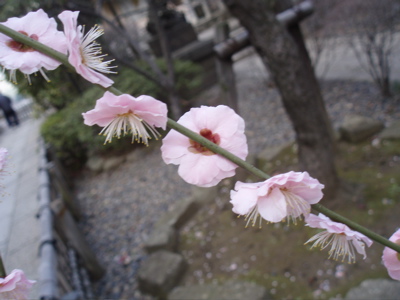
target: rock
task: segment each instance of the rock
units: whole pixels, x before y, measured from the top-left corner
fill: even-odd
[[[162,250],[152,253],[142,264],[138,272],[138,282],[140,291],[161,298],[165,298],[169,291],[176,286],[183,275],[186,268],[186,263],[181,255]]]
[[[98,172],[107,171],[112,169],[118,166],[123,162],[124,162],[126,158],[125,156],[111,157],[107,157],[93,156],[88,159],[88,160],[86,164],[87,168],[92,171],[94,172]]]
[[[195,197],[191,197],[178,202],[171,210],[161,217],[157,223],[156,222],[155,228],[158,228],[166,226],[170,226],[178,229],[182,227],[197,211],[199,207]]]
[[[153,229],[144,245],[145,248],[148,253],[152,253],[159,250],[168,250],[173,252],[177,249],[178,235],[176,229],[171,226],[161,226]]]
[[[103,170],[104,160],[102,157],[96,156],[91,156],[86,163],[86,167],[90,170],[94,172],[100,172]]]
[[[104,159],[103,170],[103,171],[107,171],[115,168],[125,161],[126,157],[124,156],[115,156],[117,157],[112,157],[106,158]]]
[[[218,194],[218,188],[217,186],[206,188],[199,187],[195,186],[193,186],[192,191],[192,195],[193,199],[201,205],[210,203],[214,201]]]
[[[268,169],[269,164],[275,160],[284,152],[292,148],[293,151],[297,151],[295,145],[294,147],[294,142],[289,142],[287,143],[275,146],[271,146],[266,148],[260,153],[257,156],[255,162],[256,166],[260,168],[261,169]]]
[[[345,298],[347,300],[351,300],[356,299],[360,300],[381,299],[392,300],[396,300],[400,299],[400,282],[395,281],[387,279],[369,279],[364,281],[358,286],[351,289],[347,294]]]
[[[236,174],[234,178],[233,186],[238,181],[240,181],[245,182],[251,175],[248,171],[240,167],[239,166],[236,170]],[[246,162],[254,166],[256,165],[256,160],[257,160],[256,156],[252,155],[248,155],[247,159],[246,157]]]
[[[358,115],[346,115],[342,123],[339,128],[340,133],[343,140],[354,143],[360,142],[366,139],[379,132],[384,128],[384,124],[377,120],[371,118]]]
[[[136,149],[130,153],[126,155],[126,158],[127,162],[135,162],[142,158],[143,156],[143,152],[145,151],[138,150]]]
[[[383,140],[400,140],[400,121],[396,121],[391,125],[383,130],[378,136],[378,139]]]
[[[272,298],[266,288],[250,282],[242,281],[229,281],[221,285],[198,285],[178,287],[174,289],[168,296],[168,300],[199,300],[203,299],[212,300],[239,300],[246,299],[257,300],[272,299]]]

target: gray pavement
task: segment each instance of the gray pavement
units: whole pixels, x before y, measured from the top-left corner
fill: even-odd
[[[0,123],[0,127],[3,131],[0,135],[0,147],[8,148],[10,157],[7,167],[8,174],[2,174],[0,180],[0,184],[4,189],[4,195],[0,197],[0,250],[5,266],[7,272],[11,272],[14,269],[22,269],[29,279],[38,281],[39,256],[38,256],[40,236],[40,225],[39,221],[36,217],[39,207],[38,196],[38,163],[39,159],[38,150],[39,126],[41,121],[33,119],[22,121],[20,126],[12,128],[8,128],[3,119]],[[38,285],[34,285],[31,294],[32,299],[38,297]]]
[[[368,66],[367,60],[363,53],[358,57],[349,45],[348,41],[343,38],[337,37],[325,40],[325,45],[316,67],[316,74],[318,78],[328,80],[348,80],[373,81],[367,70]],[[268,72],[257,55],[253,55],[255,52],[252,47],[247,47],[233,56],[233,60],[236,62],[235,67],[236,74],[240,76],[247,76],[246,72],[250,72],[250,76],[256,74],[268,79]],[[400,81],[400,62],[399,58],[400,52],[400,33],[396,33],[393,38],[393,44],[391,48],[391,55],[389,63],[390,67],[390,79],[393,81]],[[215,31],[214,28],[210,28],[199,34],[199,39],[202,40],[212,39]],[[237,33],[242,30],[237,22],[233,20],[229,25],[233,30],[231,34],[233,37]],[[312,41],[306,41],[310,52],[310,57],[314,56],[312,49]],[[357,48],[360,49],[359,44],[355,43]]]

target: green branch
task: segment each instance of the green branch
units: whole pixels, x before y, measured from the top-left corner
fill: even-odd
[[[270,177],[267,174],[222,148],[205,138],[170,119],[168,119],[167,125],[171,128],[206,147],[212,151],[224,157],[253,174],[263,179],[267,179]],[[362,226],[326,208],[320,204],[311,205],[313,209],[322,213],[331,219],[338,222],[345,224],[354,230],[363,234],[371,239],[400,253],[400,246]],[[74,67],[68,62],[67,56],[20,33],[0,24],[0,32],[10,37],[16,41],[27,45],[37,50],[42,53],[59,61],[65,65],[70,69],[75,71]],[[105,89],[118,95],[123,94],[112,86],[111,88]]]

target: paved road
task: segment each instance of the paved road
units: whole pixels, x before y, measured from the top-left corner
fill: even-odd
[[[0,136],[0,147],[4,147],[9,150],[10,158],[7,168],[9,174],[2,174],[0,180],[1,187],[4,187],[4,195],[0,199],[0,251],[4,261],[6,271],[9,272],[13,269],[20,269],[24,270],[28,278],[34,280],[38,280],[39,256],[38,257],[40,234],[39,220],[35,218],[39,208],[38,196],[38,154],[39,120],[30,119],[22,122],[20,126],[15,128],[7,128],[4,121],[0,122],[0,125],[3,130]],[[37,290],[38,285],[35,285],[31,293],[32,298],[38,297]]]
[[[325,41],[322,54],[317,65],[316,72],[318,78],[330,80],[338,80],[340,79],[349,80],[373,81],[367,71],[368,64],[366,62],[366,58],[362,55],[358,58],[345,39],[341,38],[333,38]],[[245,75],[246,71],[242,72],[242,69],[252,72],[257,72],[263,76],[268,77],[268,73],[258,57],[254,55],[247,55],[255,53],[250,47],[248,47],[237,54],[233,57],[239,60],[239,66],[235,65],[235,71]],[[394,41],[392,47],[392,53],[389,65],[391,69],[391,80],[400,81],[400,32],[394,36]],[[213,39],[214,29],[210,28],[199,35],[200,40]],[[233,21],[231,28],[239,27],[237,23]],[[243,29],[236,29],[237,33]],[[234,30],[232,36],[236,35]],[[313,52],[310,50],[311,57]],[[312,49],[310,45],[308,49]],[[251,68],[247,65],[250,64]]]

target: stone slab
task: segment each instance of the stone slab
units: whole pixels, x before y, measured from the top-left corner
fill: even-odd
[[[198,285],[179,287],[175,288],[168,296],[168,300],[239,300],[245,299],[258,300],[262,300],[273,299],[266,288],[250,282],[242,281],[236,280],[238,281],[229,281],[221,285]]]
[[[149,236],[144,245],[145,250],[149,253],[155,252],[159,250],[167,250],[172,252],[176,250],[178,241],[178,233],[176,229],[171,226],[164,226],[158,227],[153,229]]]
[[[139,289],[144,293],[152,295],[161,298],[165,298],[169,291],[173,289],[177,285],[184,274],[187,265],[182,255],[162,250],[151,254],[141,265],[138,274]]]
[[[400,140],[400,121],[397,121],[395,122],[383,130],[378,136],[379,139],[382,140]]]
[[[339,128],[339,131],[343,140],[348,142],[355,143],[361,142],[374,135],[380,132],[384,128],[384,124],[377,120],[367,117],[359,115],[346,115],[342,123]]]
[[[364,281],[358,286],[351,289],[346,295],[345,300],[355,300],[353,299],[362,300],[380,299],[391,300],[396,300],[400,299],[400,282],[392,280],[386,279],[369,279]]]
[[[199,205],[194,196],[177,202],[172,209],[164,214],[155,225],[155,228],[158,228],[166,226],[171,226],[177,229],[181,228],[197,211],[199,207]]]

